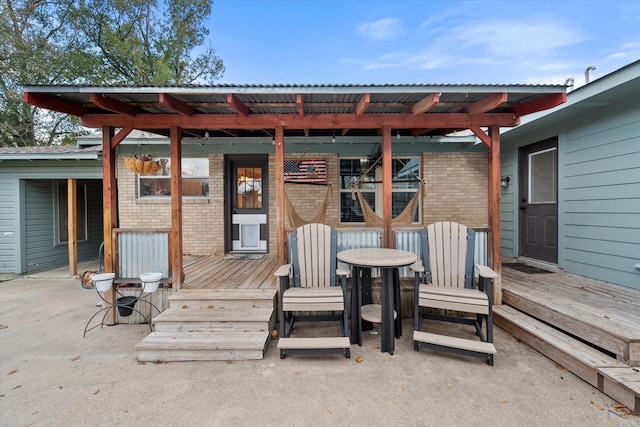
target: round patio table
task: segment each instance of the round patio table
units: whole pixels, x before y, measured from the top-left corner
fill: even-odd
[[[398,268],[413,264],[417,259],[416,254],[403,250],[383,248],[361,248],[342,251],[337,254],[338,260],[351,265],[354,270],[352,277],[352,290],[351,335],[352,341],[361,344],[361,292],[357,270],[361,268],[380,268],[382,280],[381,335],[381,351],[393,355],[395,330],[394,319],[394,282],[393,277]]]

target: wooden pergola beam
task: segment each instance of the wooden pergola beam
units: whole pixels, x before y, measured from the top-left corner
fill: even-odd
[[[120,131],[111,138],[111,146],[114,150],[133,130],[133,127],[123,127]]]
[[[78,117],[82,117],[86,112],[85,108],[81,105],[62,100],[46,94],[25,92],[23,95],[23,101],[34,106],[71,115]]]
[[[182,101],[171,95],[164,93],[159,93],[159,102],[164,106],[185,116],[189,117],[193,115],[195,108],[187,103]]]
[[[170,128],[170,149],[171,169],[170,173],[171,183],[171,220],[170,243],[170,261],[172,276],[172,287],[175,292],[182,287],[183,276],[182,275],[182,251],[183,247],[182,240],[183,235],[182,220],[182,167],[181,163],[182,155],[182,145],[181,130],[175,126]]]
[[[391,134],[392,130],[390,126],[384,126],[382,129],[382,158],[383,180],[382,186],[383,200],[383,248],[395,248],[394,235],[392,225],[392,138]]]
[[[488,208],[489,224],[491,229],[489,251],[489,262],[494,271],[498,274],[498,278],[494,280],[493,289],[493,302],[498,305],[502,304],[501,267],[501,199],[500,174],[500,136],[499,127],[493,126],[489,128],[488,135],[491,140],[489,148],[488,187]]]
[[[430,110],[439,102],[440,98],[440,94],[434,93],[427,96],[412,106],[412,115],[418,115],[426,112]]]
[[[277,257],[279,264],[284,264],[287,262],[285,226],[285,210],[284,177],[284,127],[275,127],[275,163],[276,197],[276,233]]]
[[[356,107],[355,113],[358,117],[363,115],[370,104],[370,94],[366,92],[361,98],[358,103]]]
[[[478,126],[472,126],[469,128],[487,147],[491,147],[491,138]]]
[[[298,116],[303,117],[304,115],[304,107],[303,103],[302,94],[297,94],[296,97],[296,107],[298,114]]]
[[[136,107],[129,104],[125,102],[120,101],[114,98],[102,94],[90,93],[90,102],[104,109],[115,113],[122,114],[128,116],[135,117],[140,110]]]
[[[494,109],[507,102],[508,100],[508,93],[497,93],[486,97],[480,100],[469,105],[466,109],[469,114],[474,115],[485,113]]]
[[[114,262],[113,231],[117,226],[118,209],[117,202],[116,167],[116,157],[115,148],[113,143],[114,133],[114,127],[103,127],[102,131],[103,143],[102,157],[103,185],[103,231],[104,253],[104,272],[114,272]],[[116,294],[113,288],[105,294],[106,300],[113,304],[116,302]],[[108,310],[107,324],[116,324],[116,310]]]
[[[227,94],[227,102],[230,108],[235,112],[239,114],[243,117],[249,116],[250,110],[248,106],[244,103],[234,94]]]
[[[379,129],[385,125],[395,129],[428,128],[468,129],[472,126],[487,126],[515,127],[521,122],[515,113],[491,113],[475,115],[464,113],[449,113],[447,114],[368,114],[358,117],[353,114],[318,114],[301,117],[297,115],[261,114],[241,115],[195,115],[188,117],[175,114],[140,114],[136,116],[109,114],[86,114],[81,119],[81,125],[92,128],[105,126],[128,127],[147,129],[165,129],[172,126],[177,126],[183,128],[216,129],[228,128],[253,130],[270,129],[280,126],[291,129]]]
[[[557,93],[555,94],[550,94],[543,97],[530,102],[519,105],[514,108],[515,113],[520,116],[537,112],[552,108],[553,108],[566,102],[567,98],[567,93]]]

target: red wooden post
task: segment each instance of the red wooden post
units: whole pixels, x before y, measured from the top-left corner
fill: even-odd
[[[171,221],[170,244],[170,263],[172,271],[172,287],[174,291],[182,288],[183,279],[182,260],[182,176],[181,160],[182,158],[181,133],[181,128],[174,126],[170,128],[170,149],[171,171]]]

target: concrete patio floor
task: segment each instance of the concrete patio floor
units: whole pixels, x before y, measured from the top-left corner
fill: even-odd
[[[394,356],[379,352],[379,336],[365,333],[363,347],[353,346],[350,359],[334,356],[292,356],[279,360],[275,341],[271,340],[264,360],[228,362],[137,363],[134,345],[150,332],[147,325],[120,325],[95,329],[82,338],[85,324],[97,309],[98,298],[94,291],[82,289],[78,281],[59,271],[0,282],[0,424],[4,426],[44,425],[49,426],[121,426],[136,425],[209,426],[281,425],[290,426],[365,425],[430,426],[466,425],[489,426],[640,426],[640,417],[627,415],[615,409],[613,400],[500,329],[495,329],[496,366],[490,367],[480,360],[426,351],[414,352],[411,339],[411,320],[406,319],[403,337],[397,341]]]

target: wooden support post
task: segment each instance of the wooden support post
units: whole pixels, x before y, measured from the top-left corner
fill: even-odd
[[[383,248],[395,248],[395,243],[393,238],[392,221],[392,164],[391,127],[389,126],[384,126],[382,130],[382,145],[383,189],[383,231],[384,235]]]
[[[112,140],[114,136],[114,127],[106,126],[102,128],[103,134],[103,147],[102,151],[103,161],[103,217],[104,263],[104,272],[114,272],[114,252],[112,235],[113,229],[117,228],[117,200],[116,177],[116,162],[115,149],[112,145]],[[109,310],[106,321],[107,324],[112,325],[116,323],[116,310]],[[110,303],[115,304],[116,294],[113,288],[104,296]]]
[[[275,127],[275,161],[276,193],[276,235],[277,257],[279,264],[285,264],[287,260],[285,228],[284,176],[284,127]]]
[[[490,126],[489,131],[490,144],[489,149],[488,195],[489,209],[489,224],[491,228],[490,251],[490,259],[492,268],[499,276],[494,282],[493,288],[494,304],[502,304],[501,267],[501,210],[500,163],[500,135],[498,126]]]
[[[171,172],[171,221],[170,244],[170,262],[172,274],[172,289],[175,291],[182,288],[183,280],[182,251],[182,172],[181,163],[182,157],[181,132],[181,128],[174,126],[170,128],[170,150]]]
[[[68,228],[67,233],[68,239],[68,250],[69,270],[69,274],[74,277],[77,273],[77,204],[77,192],[76,179],[68,178],[67,183],[67,224]]]

